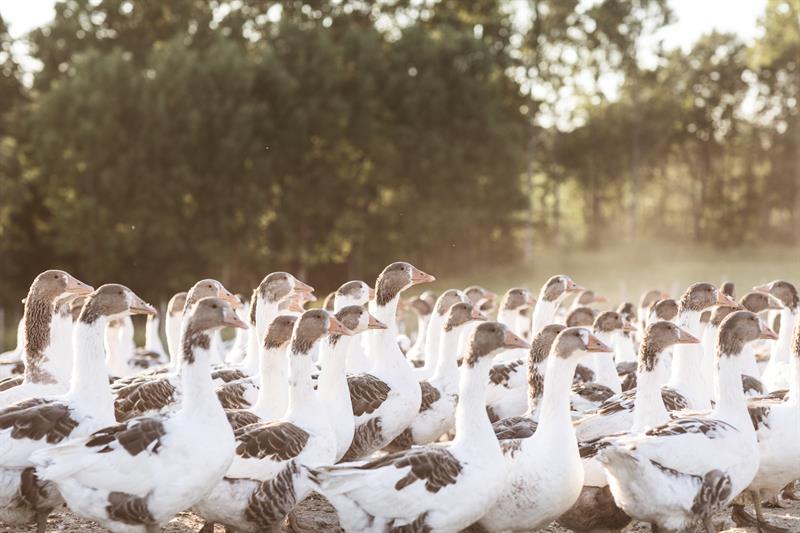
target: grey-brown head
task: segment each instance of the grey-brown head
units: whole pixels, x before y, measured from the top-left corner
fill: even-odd
[[[339,322],[353,334],[361,333],[369,329],[386,329],[388,327],[368,312],[367,308],[361,305],[351,305],[341,309],[334,315]]]
[[[651,314],[654,313],[656,320],[673,321],[676,317],[678,313],[678,304],[674,299],[668,298],[666,299],[658,300],[652,304],[651,310]]]
[[[678,344],[694,344],[699,343],[698,339],[673,323],[669,321],[660,320],[653,322],[647,326],[639,351],[639,370],[652,371],[655,367],[659,356],[664,350],[673,345]]]
[[[473,367],[481,361],[486,361],[491,362],[491,358],[501,351],[506,349],[523,348],[529,348],[529,345],[522,339],[509,330],[506,326],[497,322],[483,322],[476,327],[469,337],[467,352],[462,363],[467,367]]]
[[[110,320],[119,319],[129,315],[140,314],[156,314],[155,308],[144,301],[128,288],[119,284],[104,284],[87,296],[78,320],[87,324],[92,324],[99,318],[104,317]]]
[[[420,316],[423,317],[429,316],[433,310],[433,306],[426,300],[421,297],[413,297],[408,303],[409,307]]]
[[[568,327],[591,327],[594,322],[594,312],[591,308],[585,307],[579,307],[572,310],[567,316],[565,322]]]
[[[314,289],[296,278],[292,274],[285,272],[272,272],[263,278],[257,287],[257,291],[258,297],[267,303],[271,304],[275,304],[295,294],[312,294]]]
[[[294,355],[305,355],[309,353],[314,344],[325,335],[330,334],[340,334],[348,335],[352,334],[338,319],[323,309],[313,309],[304,312],[295,323],[292,339],[291,352]]]
[[[565,329],[565,326],[558,324],[549,324],[542,329],[534,338],[531,344],[531,347],[529,363],[535,364],[543,362],[547,357],[557,336]]]
[[[722,322],[719,329],[717,355],[722,356],[737,356],[742,352],[744,345],[758,339],[777,339],[777,335],[761,320],[754,313],[744,310],[740,310],[729,314]]]
[[[276,317],[269,325],[265,334],[264,345],[265,349],[273,349],[280,348],[287,344],[291,338],[297,318],[295,315],[281,314]]]
[[[588,306],[593,304],[597,304],[606,302],[607,300],[604,296],[596,295],[594,291],[586,289],[579,292],[576,300],[579,305],[584,306]]]
[[[548,302],[559,302],[567,293],[580,291],[584,288],[575,283],[572,278],[566,275],[555,275],[548,279],[542,287],[540,291],[539,298]]]
[[[56,299],[62,296],[77,296],[86,295],[92,292],[93,288],[77,279],[65,271],[59,270],[48,270],[39,274],[32,283],[25,301],[26,305],[32,303],[31,300],[52,304]]]
[[[639,307],[642,309],[649,309],[653,303],[661,299],[668,299],[669,295],[657,289],[652,289],[644,292],[641,296],[639,302]]]
[[[435,312],[440,316],[444,317],[452,306],[456,304],[467,300],[463,292],[457,289],[448,289],[441,294],[436,303],[435,308]]]
[[[416,284],[431,282],[435,281],[435,277],[420,270],[409,263],[400,261],[386,266],[377,279],[375,286],[377,305],[384,306],[397,297],[404,290]]]
[[[623,302],[617,307],[617,312],[621,314],[624,320],[631,322],[635,322],[637,319],[637,314],[635,305],[631,302]]]
[[[782,280],[775,280],[775,281],[755,287],[754,290],[772,295],[785,307],[795,312],[800,311],[800,299],[796,288],[792,283]]]
[[[183,314],[186,303],[188,292],[178,292],[171,297],[168,304],[167,311],[170,316],[179,316]]]
[[[732,299],[736,298],[735,297],[735,287],[734,283],[730,281],[725,281],[720,287],[720,291]]]
[[[536,301],[531,292],[526,288],[516,287],[507,290],[502,299],[500,305],[500,309],[509,311],[513,310],[517,310],[521,308],[535,305]]]
[[[486,318],[475,306],[470,303],[464,302],[460,302],[453,305],[447,313],[443,327],[444,331],[447,332],[464,325],[473,320],[486,320]]]
[[[195,346],[207,350],[210,346],[209,332],[226,327],[231,327],[247,329],[247,325],[238,317],[230,302],[226,299],[213,296],[199,299],[189,308],[185,334],[182,339],[182,352],[185,362],[191,364],[195,362]]]
[[[80,313],[86,301],[86,296],[78,296],[70,301],[70,311],[73,323],[77,321],[80,315]]]
[[[611,353],[612,349],[594,336],[587,328],[581,327],[567,327],[558,334],[551,349],[551,353],[561,358],[566,359],[574,357],[581,357],[589,353]]]
[[[340,301],[340,305],[364,305],[374,297],[374,290],[364,282],[359,280],[353,280],[345,283],[337,289],[336,296]]]
[[[736,302],[720,291],[713,285],[709,283],[696,283],[689,286],[683,294],[680,301],[679,308],[679,312],[689,311],[700,312],[709,307],[716,305],[720,305],[737,306]]]
[[[496,297],[495,293],[484,288],[478,285],[473,285],[464,289],[464,293],[469,300],[472,304],[476,304],[480,301],[484,299],[494,300]]]
[[[699,319],[700,323],[705,325],[709,323],[711,319],[711,309],[706,309],[702,311]]]
[[[743,307],[737,305],[737,307],[723,306],[715,306],[711,312],[709,320],[709,324],[711,327],[718,328],[721,324],[724,319],[730,314],[735,311],[744,309]]]
[[[184,310],[192,307],[203,298],[212,297],[223,299],[228,302],[233,309],[237,309],[243,306],[237,297],[223,286],[219,281],[210,278],[201,280],[194,284],[187,294]]]
[[[633,330],[632,326],[629,322],[625,321],[620,313],[613,311],[607,311],[598,315],[593,324],[593,331],[609,333],[617,331],[629,332]]]
[[[752,291],[745,294],[740,300],[740,304],[746,309],[754,313],[758,313],[767,310],[778,310],[782,308],[780,302],[773,296],[767,292]]]

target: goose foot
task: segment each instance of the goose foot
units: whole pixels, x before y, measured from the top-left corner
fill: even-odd
[[[37,533],[46,533],[47,520],[50,512],[38,512],[36,515]]]
[[[770,499],[763,504],[766,507],[772,509],[785,509],[791,507],[791,504],[785,501],[782,494],[779,494]]]
[[[790,533],[791,530],[771,524],[762,518],[761,520],[748,513],[743,505],[732,505],[731,517],[738,527],[747,527],[756,528],[759,533]]]
[[[210,521],[206,521],[202,527],[198,532],[199,533],[214,533],[214,522]]]
[[[800,501],[800,495],[796,490],[796,482],[791,482],[784,488],[781,495],[784,499],[796,501]]]

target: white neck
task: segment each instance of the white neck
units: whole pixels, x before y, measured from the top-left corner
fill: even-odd
[[[591,355],[594,362],[594,368],[596,372],[595,381],[600,384],[608,387],[613,390],[615,394],[621,393],[621,385],[612,354],[602,353],[603,354],[595,353]],[[600,331],[596,331],[595,336],[605,344],[610,346],[614,343],[614,339],[622,333]]]
[[[717,366],[714,378],[714,390],[717,401],[713,414],[721,419],[731,423],[741,430],[743,425],[753,431],[748,412],[746,398],[742,387],[741,374],[741,363],[740,354],[721,354],[717,359]]]
[[[165,333],[169,350],[170,361],[169,366],[171,372],[177,372],[180,367],[181,356],[180,352],[182,323],[182,315],[173,314],[167,313],[165,319]]]
[[[545,300],[540,293],[540,297],[536,302],[533,313],[532,322],[531,338],[535,337],[536,335],[548,325],[554,322],[556,313],[559,305],[559,299],[552,301]]]
[[[185,360],[181,362],[181,379],[182,401],[181,412],[188,414],[202,416],[214,416],[220,414],[225,415],[214,389],[210,364],[211,355],[210,350],[214,348],[211,344],[209,350],[198,346],[193,346],[192,350],[194,357],[194,362],[190,363]],[[205,333],[211,337],[212,330]]]
[[[715,356],[717,349],[717,339],[719,328],[713,325],[709,322],[702,331],[701,344],[703,351],[702,365],[699,370],[703,373],[703,382],[713,384],[715,364]]]
[[[497,316],[497,321],[510,329],[515,332],[517,328],[517,312],[514,310],[504,308],[499,310]]]
[[[260,385],[256,403],[252,406],[251,410],[265,421],[281,418],[285,413],[288,403],[288,364],[286,351],[289,344],[279,347],[267,349],[261,348],[262,353],[260,368]]]
[[[792,336],[796,320],[800,313],[784,307],[780,311],[780,330],[778,333],[778,339],[774,342],[769,363],[785,363],[789,362],[790,358],[792,340]]]
[[[471,367],[464,363],[460,368],[459,393],[455,414],[455,428],[456,436],[452,443],[454,447],[466,447],[486,445],[499,447],[486,411],[486,393],[488,386],[488,372],[492,362],[492,357],[481,357],[475,366]]]
[[[791,374],[787,402],[791,402],[795,406],[800,405],[800,354],[794,353],[793,352],[790,363],[790,372]]]
[[[315,425],[328,417],[319,417],[324,410],[317,397],[317,393],[314,389],[314,383],[312,375],[317,369],[310,354],[314,351],[313,347],[308,352],[302,353],[297,352],[290,348],[289,353],[289,376],[288,407],[286,411],[285,418],[301,426]],[[317,346],[320,341],[316,340],[312,346]]]
[[[149,315],[146,322],[145,337],[145,349],[160,354],[164,354],[164,348],[159,333],[159,319],[154,315]]]
[[[103,423],[114,423],[114,399],[109,384],[108,372],[106,370],[104,348],[104,334],[108,318],[101,315],[92,325],[80,321],[75,324],[73,335],[73,350],[75,354],[70,387],[67,397],[74,400],[83,410]]]
[[[547,370],[545,375],[544,390],[540,406],[537,433],[541,432],[549,439],[555,439],[565,444],[572,442],[576,447],[575,434],[571,419],[570,393],[574,374],[577,365],[578,357],[573,356],[567,359],[558,356],[551,353],[547,360]]]
[[[630,431],[636,433],[663,423],[669,421],[669,416],[664,404],[661,392],[663,380],[662,376],[666,373],[666,363],[664,359],[665,354],[663,350],[656,355],[656,364],[653,370],[640,369],[637,373],[637,387],[634,401],[633,424]]]
[[[40,366],[57,379],[58,383],[67,386],[71,377],[73,360],[72,338],[73,326],[72,318],[70,313],[54,313],[51,324],[50,343],[45,350],[45,358]]]
[[[444,316],[439,314],[435,309],[431,315],[426,328],[425,355],[425,359],[423,367],[424,372],[432,372],[436,365],[436,361],[438,357],[439,351],[441,333],[444,323]]]
[[[373,313],[376,318],[388,327],[384,329],[372,330],[372,351],[376,355],[373,368],[374,373],[384,375],[389,374],[398,377],[406,377],[412,380],[416,380],[410,365],[404,356],[397,343],[398,330],[395,318],[399,298],[399,294],[383,306],[375,305]]]
[[[418,327],[417,328],[417,335],[414,343],[408,352],[411,354],[415,354],[415,359],[424,359],[424,356],[426,348],[426,337],[427,329],[430,318],[431,315],[418,315],[417,320]]]
[[[461,354],[458,351],[459,338],[464,325],[450,329],[450,331],[442,331],[440,339],[439,354],[437,360],[435,369],[430,381],[434,381],[445,380],[449,383],[454,383],[458,381],[458,366],[457,361]]]
[[[674,346],[673,351],[672,373],[669,385],[678,389],[690,402],[689,408],[696,409],[709,409],[712,395],[711,383],[707,382],[702,371],[698,371],[704,363],[706,357],[713,357],[713,354],[705,354],[701,343],[693,344],[679,344]],[[678,325],[697,338],[701,338],[700,312],[694,311],[683,311],[679,316]]]
[[[106,353],[106,357],[105,362],[108,372],[112,375],[119,377],[128,375],[127,359],[123,352],[120,337],[121,330],[116,327],[106,327],[104,334],[104,341]]]
[[[346,373],[346,360],[349,346],[356,344],[359,339],[344,335],[332,347],[330,336],[322,341],[320,349],[320,362],[322,366],[318,379],[318,399],[327,409],[336,437],[337,453],[336,460],[340,459],[347,451],[352,441],[354,430],[354,420]]]
[[[631,362],[635,362],[637,359],[632,334],[628,333],[629,334],[623,334],[617,335],[613,343],[614,353],[614,358],[616,363]]]

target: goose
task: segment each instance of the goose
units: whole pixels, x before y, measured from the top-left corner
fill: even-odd
[[[414,367],[414,372],[417,376],[418,380],[423,380],[430,379],[437,365],[440,343],[440,338],[447,313],[451,307],[457,303],[466,301],[466,297],[463,292],[457,289],[448,289],[442,293],[436,301],[433,312],[426,328],[426,344],[425,359],[422,367]]]
[[[375,299],[370,302],[370,313],[388,327],[384,330],[373,330],[369,351],[374,354],[375,364],[370,373],[352,374],[348,376],[348,383],[355,421],[355,431],[352,443],[342,460],[349,461],[364,457],[384,447],[401,433],[416,418],[421,402],[421,391],[417,376],[396,343],[397,331],[396,321],[397,307],[402,291],[416,284],[435,281],[434,277],[421,271],[407,262],[395,262],[385,267],[377,279]]]
[[[420,382],[422,398],[418,414],[411,424],[386,448],[391,452],[409,448],[414,444],[427,444],[435,441],[454,427],[455,413],[459,390],[458,359],[460,354],[456,351],[461,333],[469,322],[485,321],[486,317],[479,312],[471,303],[459,302],[451,307],[446,315],[441,337],[437,365],[432,377],[428,380]]]
[[[62,270],[48,270],[38,275],[34,280],[25,299],[23,319],[25,324],[24,341],[24,355],[25,369],[22,383],[0,392],[0,408],[25,399],[63,393],[68,390],[72,363],[71,347],[65,344],[64,333],[59,325],[69,322],[71,329],[71,312],[62,317],[55,309],[55,301],[63,295],[86,295],[94,289]]]
[[[785,399],[771,398],[755,398],[748,401],[748,410],[755,429],[758,442],[760,460],[757,473],[748,488],[756,513],[756,519],[745,513],[742,505],[734,505],[734,520],[741,525],[755,526],[762,531],[788,531],[765,522],[761,508],[761,501],[776,495],[786,486],[800,478],[800,448],[796,445],[800,439],[800,327],[796,327],[793,336],[793,344],[790,364],[791,372],[790,390]]]
[[[656,425],[667,420],[666,412],[686,409],[686,403],[661,386],[669,376],[669,359],[668,354],[671,347],[677,344],[696,344],[700,341],[686,331],[667,321],[651,321],[647,328],[640,347],[637,374],[638,387],[618,394],[606,401],[595,411],[587,414],[575,422],[576,433],[580,442],[593,441],[605,436],[624,431],[640,431],[648,425]]]
[[[555,322],[558,307],[568,294],[584,290],[584,288],[576,283],[569,276],[561,274],[553,276],[547,280],[540,290],[538,298],[535,305],[532,319],[531,336],[533,337],[546,326]]]
[[[498,296],[493,292],[478,285],[471,285],[463,290],[464,294],[472,305],[475,306],[480,302],[484,300],[493,301]]]
[[[168,416],[141,417],[100,429],[88,437],[75,439],[35,452],[31,457],[40,479],[54,483],[72,511],[81,516],[95,521],[113,532],[159,532],[162,524],[200,499],[221,480],[232,461],[235,443],[223,410],[214,393],[210,376],[211,333],[223,327],[248,327],[238,318],[229,301],[214,297],[205,297],[193,304],[187,312],[183,338],[182,389],[185,393],[180,410]]]
[[[576,424],[580,451],[584,469],[584,485],[575,504],[557,520],[559,525],[575,531],[589,531],[618,530],[625,527],[630,521],[629,517],[617,507],[613,500],[604,471],[596,458],[601,438],[626,432],[637,433],[669,421],[669,415],[662,400],[660,388],[668,371],[664,355],[670,346],[680,343],[696,343],[700,341],[668,321],[655,321],[648,325],[640,347],[638,369],[641,381],[633,399],[629,393],[614,397],[615,405],[625,402],[634,404],[633,412],[626,410],[613,410],[609,407],[587,417]],[[592,429],[592,440],[580,442],[580,436],[588,429]]]
[[[613,311],[606,311],[598,315],[593,322],[593,332],[598,339],[610,346],[617,344],[618,339],[633,332],[633,324],[625,320],[620,313]],[[621,393],[621,383],[613,360],[607,357],[594,355],[592,359],[595,373],[595,382],[609,388],[616,394]]]
[[[327,466],[310,469],[311,477],[321,492],[336,508],[345,531],[458,531],[478,520],[499,495],[506,475],[500,448],[484,410],[484,399],[488,370],[495,355],[502,349],[521,348],[528,345],[505,326],[496,322],[483,322],[472,333],[467,354],[460,369],[459,399],[456,411],[456,438],[449,443],[415,447],[366,462]]]
[[[16,341],[15,348],[0,354],[0,386],[6,378],[17,375],[21,376],[24,371],[23,353],[24,341],[24,321],[21,317],[17,324],[16,333]]]
[[[322,367],[317,382],[320,400],[327,406],[335,434],[336,442],[336,452],[334,461],[340,460],[351,446],[355,428],[352,404],[350,398],[346,374],[346,364],[350,344],[359,341],[359,335],[370,330],[386,329],[387,326],[375,318],[361,305],[349,305],[338,310],[334,316],[349,331],[349,335],[333,334],[322,341],[320,362]]]
[[[108,321],[133,314],[155,312],[154,308],[144,302],[129,289],[121,285],[107,284],[100,287],[88,296],[73,333],[74,361],[69,391],[60,396],[34,397],[0,409],[0,516],[0,521],[8,525],[21,525],[36,520],[39,533],[45,530],[47,517],[54,507],[63,503],[55,487],[39,480],[29,459],[32,453],[69,439],[88,435],[96,430],[114,422],[113,401],[104,364],[103,336]]]
[[[162,365],[166,364],[169,360],[167,352],[164,347],[159,333],[160,321],[158,314],[147,316],[145,328],[145,343],[143,348],[137,348],[135,356],[140,361],[147,361],[149,366]]]
[[[640,331],[644,331],[644,328],[650,320],[650,309],[652,305],[659,300],[668,299],[670,298],[669,294],[657,289],[651,289],[642,293],[639,302],[638,314],[640,321]]]
[[[527,410],[523,415],[507,417],[501,419],[487,409],[490,419],[497,419],[493,424],[493,429],[498,439],[521,438],[531,436],[535,431],[539,415],[539,406],[542,398],[545,368],[552,345],[558,335],[566,327],[559,324],[551,324],[542,329],[533,339],[527,362],[527,380],[526,384]],[[490,382],[492,376],[490,371]]]
[[[677,318],[678,312],[678,304],[674,299],[666,298],[652,302],[650,308],[646,310],[647,316],[646,320],[640,323],[648,324],[655,321],[664,321],[673,322]],[[617,367],[617,371],[620,377],[622,384],[622,389],[626,391],[637,387],[636,376],[636,371],[637,367],[636,363],[624,362],[618,362]],[[672,347],[663,356],[670,364],[672,359]]]
[[[500,302],[497,319],[501,323],[505,325],[518,335],[521,336],[529,331],[530,327],[520,315],[520,310],[535,305],[535,298],[527,288],[516,287],[507,290]]]
[[[335,312],[334,311],[335,300],[336,290],[327,294],[327,296],[323,299],[322,308],[331,313]]]
[[[346,307],[355,305],[362,306],[367,304],[370,300],[374,298],[374,290],[365,282],[358,280],[352,280],[341,285],[336,292],[336,297],[334,301],[334,312],[337,312]],[[348,342],[349,345],[347,357],[347,371],[352,373],[365,372],[370,370],[374,362],[370,357],[368,352],[365,348],[370,334],[361,335],[354,339],[355,342]]]
[[[740,300],[740,305],[746,309],[757,314],[764,312],[768,313],[782,310],[782,306],[779,300],[770,294],[757,291],[752,291],[745,294]],[[756,355],[756,347],[759,343],[759,341],[747,344],[745,348],[745,353],[743,357],[743,374],[760,379],[761,375],[761,370]],[[768,341],[760,341],[765,345],[758,348],[766,350],[769,348]],[[772,330],[779,334],[779,331],[773,327]]]
[[[535,530],[546,525],[570,508],[577,498],[583,484],[583,471],[571,419],[569,391],[578,360],[591,353],[613,351],[585,328],[567,326],[555,339],[548,358],[538,425],[534,434],[528,438],[502,440],[502,446],[505,477],[501,494],[478,522],[487,531],[522,531]]]
[[[720,291],[731,299],[735,299],[735,284],[730,281],[724,281],[720,286]]]
[[[241,365],[246,356],[250,339],[250,335],[251,327],[246,330],[237,329],[232,346],[228,351],[225,358],[226,365],[231,366],[236,366]],[[250,314],[250,301],[240,294],[236,295],[242,304],[242,307],[236,310],[237,314],[241,320],[248,322]]]
[[[170,358],[170,369],[176,372],[180,365],[180,329],[188,292],[183,291],[175,294],[170,298],[167,308],[167,314],[165,320],[165,335]]]
[[[411,299],[408,303],[409,308],[417,315],[417,334],[414,342],[409,350],[406,354],[407,359],[414,367],[418,368],[424,365],[426,349],[426,333],[429,321],[433,312],[435,303],[418,296]]]
[[[796,287],[791,283],[781,280],[777,280],[770,283],[753,288],[760,292],[774,296],[781,304],[780,317],[781,325],[778,335],[778,340],[773,344],[770,358],[761,377],[762,382],[769,392],[789,388],[791,379],[790,362],[791,342],[793,329],[800,321],[800,299]]]
[[[688,409],[710,409],[713,392],[711,378],[706,371],[708,367],[706,359],[714,357],[714,353],[705,354],[702,345],[680,344],[673,347],[672,368],[671,378],[666,385],[685,399]],[[700,315],[704,310],[714,305],[732,306],[736,308],[738,304],[709,283],[695,283],[686,289],[681,298],[676,323],[683,329],[697,338],[701,338]]]
[[[607,298],[600,295],[596,295],[594,291],[587,289],[583,289],[577,294],[570,308],[573,309],[580,307],[588,307],[596,310],[599,304],[607,302]]]
[[[311,356],[312,349],[326,334],[349,335],[350,331],[324,309],[306,310],[295,323],[289,349],[289,399],[287,412],[281,419],[249,425],[238,429],[235,434],[235,449],[233,460],[224,477],[215,484],[209,493],[193,505],[192,510],[208,521],[221,523],[237,531],[250,532],[270,531],[276,528],[297,502],[303,499],[312,487],[305,480],[305,472],[300,467],[333,463],[336,452],[336,438],[331,419],[321,415],[327,408],[315,391],[312,375],[316,368]]]
[[[614,360],[617,365],[629,364],[636,365],[636,349],[634,343],[634,331],[629,331],[617,336],[612,346],[614,349]],[[638,321],[634,304],[630,302],[622,302],[616,310],[626,323],[637,324]],[[618,375],[621,373],[618,369]]]
[[[576,366],[575,382],[572,389],[572,407],[576,414],[584,413],[598,407],[601,403],[614,395],[615,390],[597,381],[600,371],[596,358],[586,358]],[[580,327],[593,328],[598,314],[592,309],[588,307],[578,307],[569,312],[566,318],[566,327]],[[622,326],[621,318],[615,312],[607,322],[608,327]],[[613,362],[608,360],[604,374],[607,381],[611,381],[609,366],[613,366]],[[607,333],[603,333],[604,342],[609,341],[614,330],[613,329]]]
[[[774,338],[775,334],[754,314],[748,311],[734,311],[724,320],[719,329],[714,386],[718,400],[709,414],[678,418],[652,428],[643,433],[608,439],[607,444],[597,455],[607,472],[610,489],[617,504],[632,518],[652,523],[655,527],[669,531],[685,531],[700,521],[710,533],[715,531],[711,518],[713,513],[725,507],[751,483],[758,469],[758,445],[741,384],[741,352],[745,344],[759,338]]]
[[[181,361],[181,366],[176,371],[163,374],[142,374],[129,381],[119,380],[112,385],[116,396],[114,403],[116,419],[121,422],[143,415],[157,414],[163,410],[178,410],[183,398],[181,388],[184,380],[181,374],[186,366]],[[189,317],[185,310],[190,309],[201,299],[207,297],[216,297],[224,300],[233,308],[239,305],[238,301],[219,281],[206,279],[196,283],[187,294],[185,309],[182,319],[180,346],[185,343],[185,331]],[[216,352],[212,343],[208,348],[209,363],[216,359]],[[209,338],[213,341],[213,334]]]

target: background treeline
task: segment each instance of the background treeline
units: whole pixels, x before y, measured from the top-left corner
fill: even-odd
[[[769,0],[761,38],[748,47],[734,35],[708,34],[687,51],[640,45],[672,20],[665,0],[471,0],[289,0],[278,2],[251,0],[68,0],[57,4],[55,21],[28,34],[26,42],[41,68],[28,80],[9,52],[13,43],[0,19],[0,305],[14,303],[40,269],[58,265],[93,283],[119,279],[155,302],[208,274],[243,292],[273,268],[296,271],[324,289],[352,276],[371,277],[389,260],[408,258],[435,273],[530,259],[540,247],[644,242],[649,238],[726,246],[768,241],[796,246],[800,231],[800,0]]]

